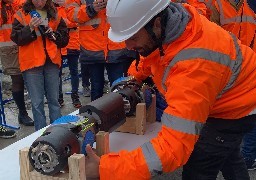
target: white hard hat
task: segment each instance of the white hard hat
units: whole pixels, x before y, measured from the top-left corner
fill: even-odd
[[[126,40],[132,36],[136,33],[142,28],[156,15],[166,8],[169,4],[171,0],[108,0],[107,7],[107,13],[108,21],[111,27],[108,33],[109,39],[115,42],[121,42]]]

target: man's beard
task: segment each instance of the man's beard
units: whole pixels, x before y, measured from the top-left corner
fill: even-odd
[[[142,48],[143,50],[143,52],[139,52],[140,55],[144,57],[146,57],[156,50],[158,47],[156,43],[152,40],[151,42],[150,40],[149,44],[148,44],[146,45]],[[149,45],[150,44],[152,46],[150,47]]]
[[[148,46],[144,48],[143,47],[143,52],[139,52],[140,55],[144,57],[146,57],[156,50],[158,48],[155,44],[155,46],[149,47]]]

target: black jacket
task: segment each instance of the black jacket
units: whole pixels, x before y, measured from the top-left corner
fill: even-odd
[[[38,38],[36,34],[35,31],[33,31],[31,32],[29,25],[25,26],[25,27],[16,19],[14,19],[12,26],[11,40],[17,44],[19,46],[23,46],[30,43]],[[63,48],[67,45],[69,41],[69,37],[68,30],[67,26],[62,17],[55,33],[56,41],[52,41],[57,45],[58,48]],[[46,38],[47,38],[43,33],[42,35],[43,39]]]

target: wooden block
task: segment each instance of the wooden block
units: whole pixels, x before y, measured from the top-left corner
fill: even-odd
[[[136,134],[141,135],[143,135],[145,133],[146,119],[146,107],[145,103],[138,103],[136,107]]]
[[[131,133],[136,134],[136,126],[135,125],[133,126],[123,126],[119,127],[116,131],[122,132],[125,133]]]
[[[30,172],[30,180],[68,180],[69,176],[70,175],[66,172],[67,173],[59,173],[53,176],[44,175],[40,173],[35,170],[31,171],[33,172]]]
[[[69,179],[67,180],[86,180],[85,167],[85,156],[82,154],[75,154],[71,155],[68,159],[69,171]]]
[[[126,122],[115,131],[117,131],[127,133],[131,133],[135,134],[142,135],[145,133],[146,119],[146,107],[145,103],[138,103],[136,107],[136,115],[134,116],[128,117],[126,118]]]
[[[156,120],[156,97],[153,93],[152,98],[152,103],[148,109],[147,110],[147,119],[146,117],[147,121],[147,122],[154,123]]]
[[[26,148],[19,150],[19,155],[20,171],[20,180],[30,180],[29,174],[33,169],[32,165],[30,164],[28,155],[29,149],[27,146]]]
[[[96,134],[96,154],[99,156],[103,155],[107,153],[109,153],[109,134],[108,132],[100,131]]]

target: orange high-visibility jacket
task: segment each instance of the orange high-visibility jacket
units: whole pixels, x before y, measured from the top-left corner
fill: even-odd
[[[63,55],[67,55],[67,49],[78,50],[80,50],[79,35],[78,24],[70,21],[67,19],[67,15],[66,12],[65,7],[61,6],[57,8],[59,16],[61,16],[65,22],[69,30],[69,36],[70,36],[68,45],[64,48],[61,49],[61,54]]]
[[[219,22],[215,22],[218,24],[226,30],[231,32],[237,36],[241,41],[244,44],[250,47],[256,52],[256,16],[254,12],[249,6],[247,2],[247,0],[240,1],[240,3],[236,5],[235,5],[233,1],[229,0],[215,0],[215,7],[217,11],[219,14]]]
[[[67,0],[66,3],[67,14],[67,18],[71,21],[79,24],[79,35],[81,47],[81,54],[82,54],[80,58],[85,59],[92,62],[99,61],[99,57],[105,61],[106,58],[109,62],[114,61],[120,57],[120,56],[124,55],[127,50],[124,42],[120,43],[116,43],[111,41],[108,37],[108,31],[110,26],[107,22],[106,13],[106,9],[99,11],[94,17],[90,17],[87,11],[87,7],[93,3],[93,0]]]
[[[141,57],[139,63],[137,67],[136,66],[136,61],[133,61],[128,70],[128,74],[129,76],[133,76],[138,82],[142,82],[144,80],[152,74],[151,71],[150,65],[148,63],[144,63],[144,59],[145,58]],[[145,66],[148,65],[147,67]],[[158,51],[157,53],[159,53]]]
[[[200,2],[199,0],[175,0],[172,2],[176,2],[187,3],[195,7],[199,13],[205,16],[206,16],[207,7],[206,6],[204,2]]]
[[[213,7],[216,0],[197,0],[198,2],[203,3],[204,3],[207,9],[206,10],[206,17],[209,19],[211,15],[212,11],[211,13],[211,8]]]
[[[184,31],[176,40],[169,44],[163,44],[165,55],[160,58],[160,54],[155,52],[144,59],[144,63],[149,63],[152,73],[152,77],[157,88],[165,97],[168,106],[165,110],[161,119],[162,125],[161,130],[156,137],[131,152],[125,151],[103,155],[100,160],[100,179],[131,180],[149,179],[160,172],[169,172],[173,171],[187,162],[197,140],[201,130],[208,117],[222,118],[228,121],[233,121],[253,113],[256,108],[256,54],[248,47],[242,44],[236,37],[197,13],[196,9],[184,3],[184,6],[192,17],[188,23]]]
[[[46,58],[46,54],[44,49],[43,40],[40,32],[38,28],[35,28],[36,36],[37,34],[37,39],[34,41],[28,44],[21,46],[19,46],[19,58],[20,70],[23,71],[36,67],[39,67],[45,64]],[[47,38],[45,38],[46,40],[46,50],[50,58],[53,63],[58,65],[61,66],[61,55],[60,50],[55,43],[51,41]],[[25,14],[22,10],[18,10],[14,16],[14,18],[18,20],[20,24],[22,24],[24,27],[29,25],[30,19],[31,21],[31,17],[29,14]],[[60,16],[57,16],[56,20],[52,19],[49,21],[48,26],[52,28],[54,32],[55,31],[56,31],[60,22],[61,18]]]
[[[12,29],[13,16],[16,11],[21,7],[24,2],[24,0],[14,0],[12,4],[8,4],[5,6],[11,6],[13,11],[13,15],[11,11],[7,11],[7,21],[4,25],[3,22],[3,20],[0,12],[0,47],[3,47],[16,45],[10,38],[10,36]],[[1,4],[0,2],[0,10],[2,9]]]

